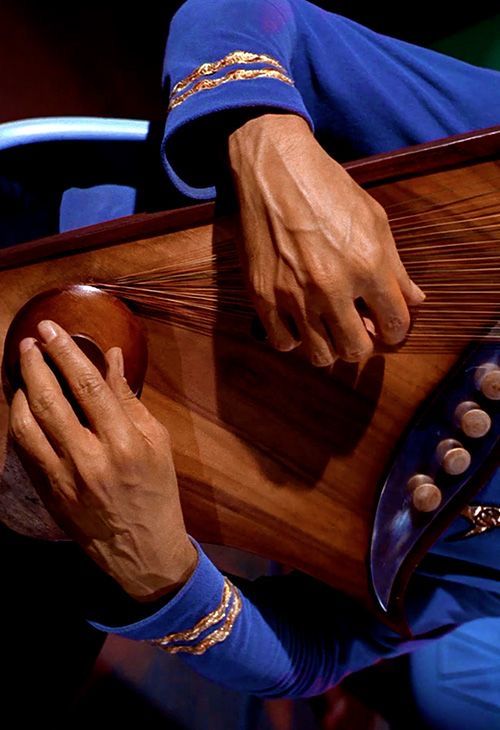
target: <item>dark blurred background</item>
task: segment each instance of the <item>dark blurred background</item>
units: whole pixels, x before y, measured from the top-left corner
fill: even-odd
[[[161,68],[170,19],[182,2],[154,2],[150,0],[130,4],[117,0],[102,1],[88,0],[84,3],[55,2],[41,3],[36,0],[3,0],[0,7],[0,56],[3,72],[0,78],[0,122],[33,116],[74,114],[142,118],[160,118],[165,106],[161,94]],[[436,45],[472,26],[477,26],[483,40],[472,53],[472,61],[492,65],[481,56],[485,54],[485,38],[498,31],[498,25],[488,21],[498,12],[498,3],[489,2],[463,3],[422,0],[417,4],[386,2],[371,3],[342,0],[335,2],[326,0],[315,4],[352,18],[379,31],[424,45]],[[461,55],[459,40],[444,50]],[[469,41],[465,54],[471,54]]]

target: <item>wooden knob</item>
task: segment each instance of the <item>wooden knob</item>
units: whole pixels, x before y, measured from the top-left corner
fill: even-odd
[[[478,404],[472,401],[464,401],[457,406],[454,416],[457,424],[466,435],[471,438],[480,438],[486,435],[489,431],[491,427],[491,419],[487,412],[480,408]]]
[[[445,439],[439,443],[436,451],[437,457],[444,471],[450,475],[459,475],[463,473],[469,468],[471,461],[471,454],[465,449],[461,443],[453,439]]]
[[[412,495],[412,503],[414,508],[419,512],[425,513],[435,511],[440,505],[442,501],[442,495],[441,491],[434,483],[430,476],[422,474],[416,474],[408,482],[407,487]]]
[[[485,397],[491,400],[500,400],[500,369],[496,363],[487,363],[477,368],[475,376],[476,385]]]
[[[105,353],[112,345],[121,347],[124,359],[125,377],[133,393],[140,396],[147,368],[147,345],[146,332],[141,322],[126,305],[113,296],[90,285],[77,284],[41,292],[25,303],[12,320],[5,338],[3,363],[6,375],[6,383],[10,388],[9,399],[22,383],[19,362],[19,342],[26,336],[38,338],[37,323],[43,319],[51,319],[64,328],[101,372],[102,377],[106,375]]]

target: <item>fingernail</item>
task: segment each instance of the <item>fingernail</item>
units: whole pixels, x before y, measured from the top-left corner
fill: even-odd
[[[21,340],[19,346],[20,353],[22,354],[32,349],[35,343],[35,339],[31,337],[28,337]]]
[[[311,362],[313,366],[318,367],[324,367],[332,365],[334,361],[331,356],[321,355],[316,355],[316,354],[311,357]]]
[[[276,349],[282,352],[288,352],[294,349],[299,346],[300,342],[295,342],[297,341],[291,340],[293,341],[279,342],[275,345]]]
[[[374,322],[370,319],[366,317],[362,317],[363,322],[367,331],[372,335],[375,336],[376,334],[376,328]]]
[[[56,326],[52,321],[48,320],[44,320],[38,323],[37,328],[43,342],[47,344],[58,335],[58,332]]]
[[[426,295],[417,285],[413,283],[414,290],[415,294],[419,297],[422,302],[426,299]]]

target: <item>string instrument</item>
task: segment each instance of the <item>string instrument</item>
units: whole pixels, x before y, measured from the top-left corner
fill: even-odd
[[[146,407],[169,429],[187,528],[198,540],[247,550],[301,570],[395,616],[409,576],[421,556],[483,483],[485,467],[494,463],[499,430],[500,364],[497,319],[500,301],[500,126],[347,164],[349,173],[385,207],[405,268],[428,296],[414,316],[410,335],[399,349],[381,351],[360,365],[338,361],[330,368],[315,369],[298,350],[282,354],[254,335],[255,317],[240,269],[235,238],[237,231],[234,216],[217,217],[212,204],[121,219],[0,251],[0,333],[2,342],[15,315],[31,298],[43,292],[78,284],[90,285],[121,300],[141,323],[147,338],[148,364],[141,396]],[[0,399],[0,519],[13,530],[45,540],[65,537],[47,513],[8,438],[8,398],[5,387]],[[107,334],[109,347],[117,344],[106,319],[89,308],[88,326]]]

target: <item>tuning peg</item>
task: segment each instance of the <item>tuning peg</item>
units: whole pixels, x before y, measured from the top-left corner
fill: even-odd
[[[495,363],[490,362],[482,365],[477,368],[475,374],[475,382],[476,386],[482,393],[485,397],[491,400],[500,400],[500,367]]]
[[[467,436],[471,438],[480,438],[486,435],[489,431],[491,427],[491,419],[487,412],[482,409],[478,404],[472,401],[464,401],[457,406],[454,413],[454,419],[456,423]]]
[[[435,484],[432,478],[424,474],[416,474],[407,482],[407,488],[412,496],[412,503],[415,509],[419,512],[430,512],[434,511],[440,506],[442,499],[442,495],[441,491]]]
[[[454,439],[445,439],[439,443],[436,450],[436,454],[439,462],[445,472],[450,475],[459,475],[463,473],[469,468],[471,461],[471,455],[463,446],[460,442]]]

